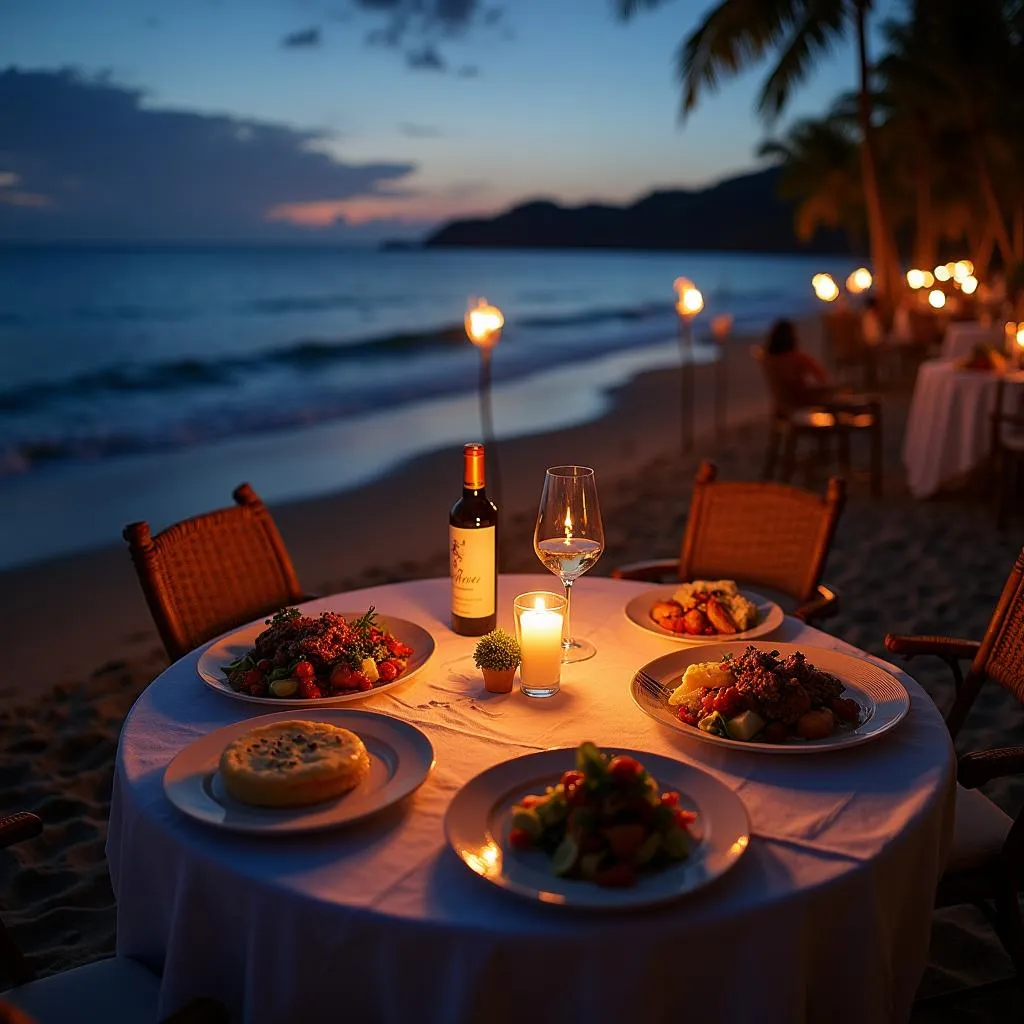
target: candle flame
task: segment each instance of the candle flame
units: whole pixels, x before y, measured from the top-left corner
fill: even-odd
[[[465,328],[470,341],[477,346],[488,347],[497,342],[504,320],[501,311],[496,307],[489,305],[485,298],[480,298],[475,307],[471,307],[467,312],[465,318]]]
[[[572,522],[570,510],[567,510],[564,522],[565,539],[567,540],[572,538],[573,523]]]
[[[544,599],[542,596],[539,595],[535,597],[534,608],[538,610],[545,610],[546,607]]]
[[[1024,349],[1024,324],[1018,325],[1018,329],[1016,333],[1016,342],[1018,346],[1022,349]]]

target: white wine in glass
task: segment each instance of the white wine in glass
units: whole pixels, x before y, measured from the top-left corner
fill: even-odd
[[[604,534],[599,505],[594,470],[588,467],[568,465],[549,468],[546,472],[534,536],[535,551],[543,566],[560,578],[565,589],[566,605],[563,633],[563,662],[574,662],[588,659],[596,653],[594,646],[586,641],[573,638],[571,627],[571,593],[576,579],[594,565],[604,549]]]

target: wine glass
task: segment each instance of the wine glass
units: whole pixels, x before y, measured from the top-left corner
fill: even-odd
[[[565,589],[566,604],[563,631],[563,662],[575,662],[588,659],[596,653],[595,647],[587,641],[574,639],[571,630],[571,592],[575,580],[597,562],[604,548],[604,534],[599,505],[594,470],[588,467],[567,465],[547,469],[543,486],[534,537],[535,552],[544,566],[560,578]]]

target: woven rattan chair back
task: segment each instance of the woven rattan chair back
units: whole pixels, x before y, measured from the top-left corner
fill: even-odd
[[[127,525],[124,533],[146,600],[170,659],[175,660],[215,636],[231,628],[304,598],[285,545],[267,508],[248,484],[242,484],[232,493],[237,505],[199,515],[175,524],[153,536],[146,521]]]
[[[680,560],[680,579],[733,578],[773,588],[802,602],[810,599],[816,592],[840,514],[845,503],[845,484],[839,477],[830,478],[825,496],[776,482],[719,482],[714,464],[704,460],[697,475],[683,539]]]
[[[990,679],[998,683],[1024,705],[1024,548],[1018,555],[1008,577],[980,645],[947,719],[951,735],[955,737],[963,723],[984,681]]]
[[[865,347],[858,315],[851,310],[829,312],[825,317],[825,330],[828,349],[836,367],[858,363],[863,357]]]

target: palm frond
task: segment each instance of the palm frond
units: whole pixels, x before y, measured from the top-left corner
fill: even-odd
[[[793,89],[805,80],[819,55],[830,52],[835,42],[843,33],[848,15],[846,4],[832,0],[813,0],[807,5],[801,21],[792,33],[774,69],[765,83],[758,101],[758,110],[771,121],[781,113]]]
[[[683,88],[682,117],[694,108],[702,88],[715,89],[721,78],[734,75],[752,63],[759,61],[785,38],[792,29],[807,0],[722,0],[684,42],[677,55],[677,73]]]

